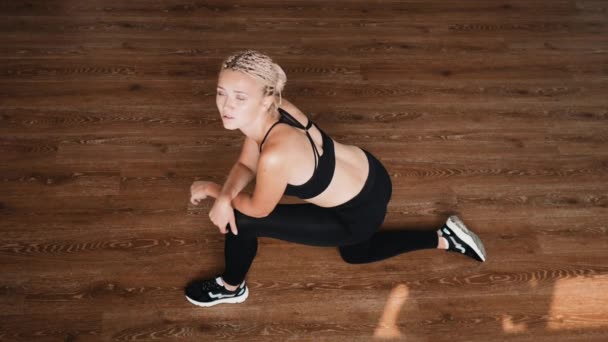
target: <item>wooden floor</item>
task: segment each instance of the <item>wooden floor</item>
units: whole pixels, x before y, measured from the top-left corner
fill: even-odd
[[[567,0],[437,1],[83,1],[0,1],[0,341],[221,341],[365,341],[386,339],[413,341],[607,341],[608,332],[608,2]],[[372,264],[354,265],[344,263],[336,249],[308,246],[262,237],[257,257],[247,277],[251,295],[244,304],[198,308],[185,301],[182,288],[193,278],[223,272],[223,237],[207,218],[211,203],[189,205],[189,187],[194,180],[212,180],[222,183],[238,154],[244,135],[223,129],[215,103],[217,72],[222,59],[245,47],[266,52],[286,70],[288,81],[283,95],[299,107],[337,141],[367,148],[385,164],[394,182],[393,197],[383,229],[436,228],[451,213],[457,213],[485,242],[489,260],[482,264],[459,255],[435,250],[415,251]]]

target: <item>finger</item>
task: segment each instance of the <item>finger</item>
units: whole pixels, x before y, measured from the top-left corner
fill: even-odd
[[[225,224],[222,224],[218,222],[214,222],[215,225],[219,228],[220,232],[225,233]]]
[[[231,229],[233,234],[236,235],[238,235],[238,232],[235,220],[234,215],[231,215],[230,218],[229,222],[232,229]]]

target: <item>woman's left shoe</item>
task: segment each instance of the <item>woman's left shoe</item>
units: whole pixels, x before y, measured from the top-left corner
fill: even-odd
[[[467,228],[458,216],[453,215],[448,218],[444,227],[440,230],[442,235],[448,242],[449,246],[447,251],[462,253],[479,261],[485,262],[486,258],[486,254],[484,246],[478,236]]]
[[[203,307],[208,307],[223,303],[242,303],[247,299],[249,291],[245,280],[240,284],[236,290],[230,291],[225,288],[220,275],[218,275],[213,278],[204,280],[195,280],[188,285],[185,290],[186,297],[192,304]]]

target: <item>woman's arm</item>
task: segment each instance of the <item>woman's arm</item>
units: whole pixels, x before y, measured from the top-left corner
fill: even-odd
[[[213,187],[210,191],[210,195],[215,198],[222,197],[226,197],[230,200],[234,199],[249,182],[255,177],[255,173],[247,167],[238,161],[237,163],[235,163],[230,172],[226,181],[222,187],[218,189],[218,187]]]
[[[253,172],[243,165],[238,162],[232,168],[226,181],[223,187],[215,182],[208,182],[207,195],[216,199],[221,196],[226,198],[227,200],[232,201],[240,192],[255,176]]]
[[[233,208],[246,215],[253,217],[258,217],[259,215],[253,205],[252,201],[252,197],[247,194],[242,193],[238,193],[232,200],[227,195],[223,195],[222,200],[229,201]],[[212,197],[217,199],[220,194],[222,190],[219,184],[210,182],[208,186],[208,195]]]
[[[226,201],[230,202],[233,208],[248,216],[259,218],[267,216],[272,212],[281,199],[286,188],[289,169],[289,164],[286,159],[286,152],[278,149],[285,148],[278,145],[271,145],[266,148],[265,154],[260,158],[256,180],[256,185],[252,195],[239,193],[232,199],[227,195],[223,195],[219,185],[215,183],[211,183],[208,192],[210,196],[218,195],[217,201]]]
[[[207,195],[220,200],[230,202],[233,208],[238,210],[243,214],[254,217],[258,216],[258,214],[253,206],[252,198],[249,194],[240,193],[243,188],[255,177],[255,173],[253,172],[247,167],[239,162],[237,162],[232,168],[226,181],[223,187],[216,183],[212,182],[208,183]]]

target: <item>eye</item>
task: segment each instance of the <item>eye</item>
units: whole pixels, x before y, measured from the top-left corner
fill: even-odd
[[[242,98],[237,97],[238,100],[240,101],[244,101],[247,99],[245,98],[244,98],[240,97]]]
[[[223,96],[224,94],[220,92],[217,92],[218,97],[219,96]]]

